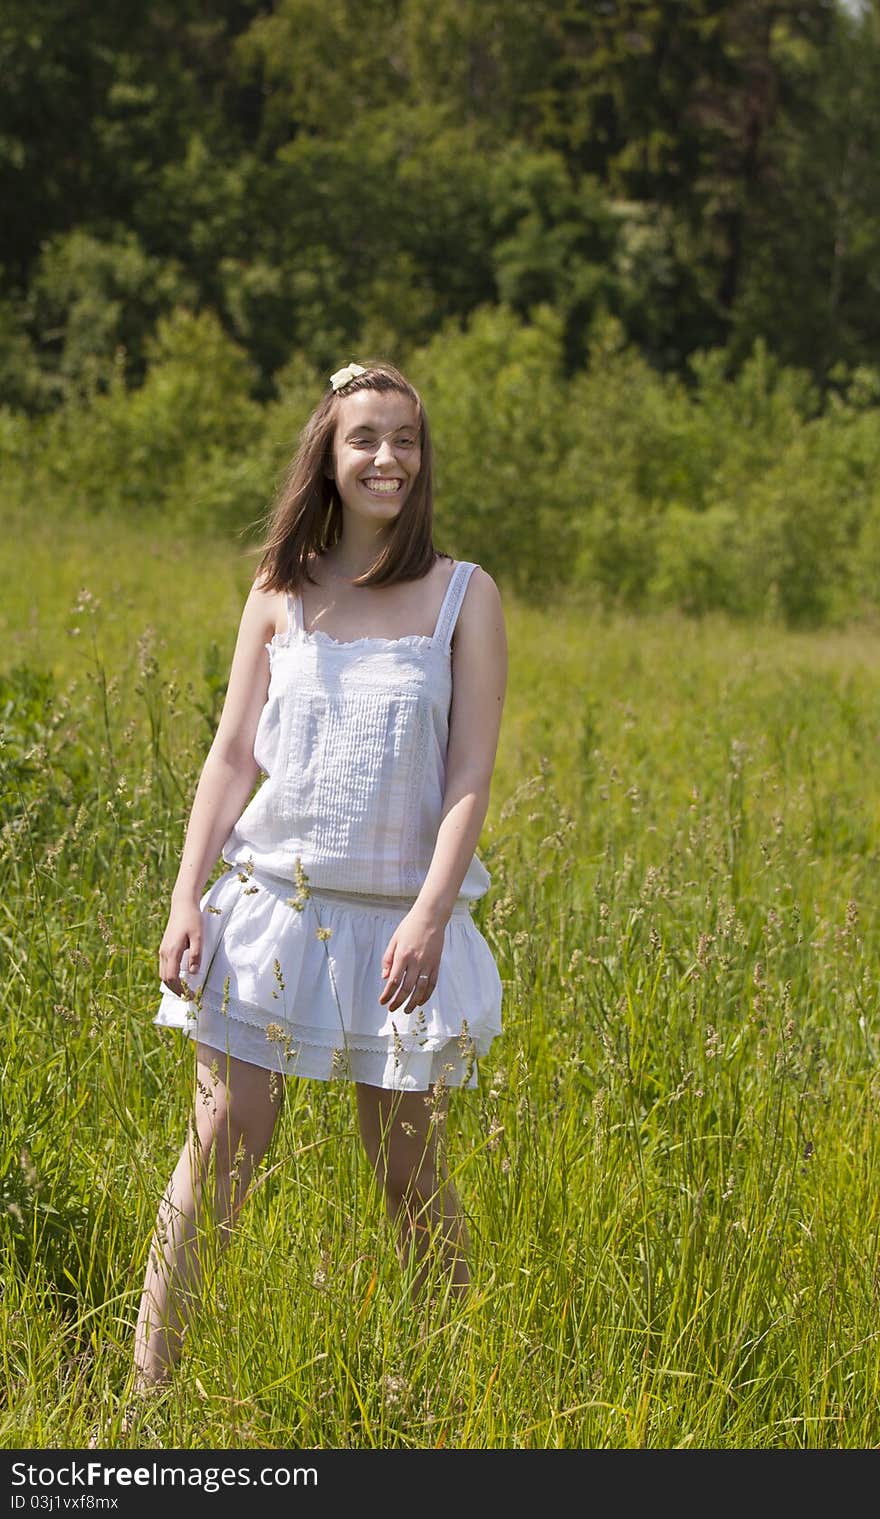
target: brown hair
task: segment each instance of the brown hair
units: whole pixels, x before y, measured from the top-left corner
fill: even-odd
[[[360,390],[397,391],[414,401],[420,421],[421,463],[415,482],[397,518],[390,525],[383,549],[368,571],[352,583],[359,586],[379,586],[422,577],[430,570],[437,556],[433,543],[433,473],[430,428],[419,394],[398,369],[388,363],[374,362],[338,390],[328,389],[302,430],[299,445],[272,508],[257,573],[264,591],[298,591],[306,580],[316,584],[307,567],[310,554],[321,555],[338,542],[342,531],[342,512],[334,480],[328,475],[340,398]]]

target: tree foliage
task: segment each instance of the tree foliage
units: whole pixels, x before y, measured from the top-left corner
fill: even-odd
[[[549,302],[563,317],[565,367],[577,368],[590,322],[609,310],[655,366],[684,375],[692,352],[726,345],[735,368],[761,337],[783,361],[807,367],[823,385],[836,366],[870,362],[875,349],[880,238],[875,215],[880,109],[880,7],[872,0],[859,15],[832,0],[610,0],[596,7],[565,0],[178,0],[125,9],[101,0],[85,9],[69,0],[9,0],[0,19],[0,189],[9,208],[0,243],[0,329],[8,355],[1,396],[29,409],[54,405],[73,387],[107,382],[121,346],[129,383],[141,383],[149,334],[178,304],[212,311],[255,364],[257,395],[272,395],[275,373],[298,351],[323,368],[356,346],[398,354],[486,304],[501,302],[522,315]]]

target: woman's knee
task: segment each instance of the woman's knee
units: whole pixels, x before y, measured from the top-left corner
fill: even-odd
[[[409,1165],[405,1156],[392,1160],[392,1164],[384,1171],[381,1178],[387,1204],[395,1210],[401,1207],[420,1208],[430,1205],[438,1194],[438,1181],[435,1167],[429,1163]]]

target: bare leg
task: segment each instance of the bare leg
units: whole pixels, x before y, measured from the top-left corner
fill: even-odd
[[[420,1267],[414,1280],[414,1293],[419,1294],[427,1276],[431,1249],[438,1250],[453,1294],[464,1296],[470,1281],[467,1259],[469,1240],[460,1201],[449,1177],[444,1154],[444,1135],[449,1092],[395,1092],[358,1083],[356,1089],[361,1136],[368,1156],[385,1197],[386,1211],[397,1227],[399,1254],[404,1265],[411,1252]]]
[[[185,1325],[198,1298],[202,1275],[201,1259],[227,1244],[255,1169],[269,1145],[282,1100],[281,1077],[200,1044],[197,1049],[197,1084],[195,1108],[186,1142],[161,1203],[151,1246],[135,1334],[135,1389],[141,1391],[166,1382],[179,1357]]]

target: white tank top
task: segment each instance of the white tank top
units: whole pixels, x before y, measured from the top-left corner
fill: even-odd
[[[452,690],[451,639],[474,563],[461,561],[453,569],[433,634],[338,641],[321,631],[305,632],[300,595],[288,594],[288,630],[269,642],[270,683],[255,737],[254,756],[266,776],[222,847],[228,865],[253,863],[255,869],[293,880],[298,857],[312,887],[410,898],[420,891],[432,858],[442,811]],[[484,894],[492,879],[475,853],[458,894],[472,900]]]

